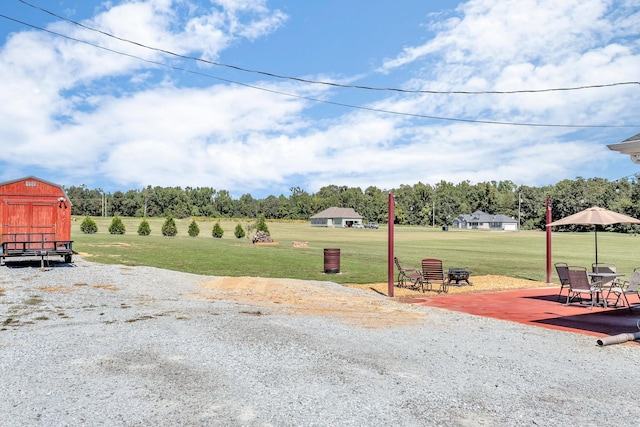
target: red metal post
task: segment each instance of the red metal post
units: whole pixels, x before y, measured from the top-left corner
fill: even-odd
[[[394,223],[395,217],[394,206],[395,208],[394,195],[391,193],[389,193],[388,200],[388,296],[393,298],[394,294]]]
[[[546,283],[552,283],[552,278],[551,280],[552,272],[552,256],[551,233],[551,227],[546,227]],[[546,203],[546,224],[552,223],[551,206],[551,199],[547,198]]]

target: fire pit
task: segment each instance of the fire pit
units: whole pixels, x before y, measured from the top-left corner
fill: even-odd
[[[472,271],[466,268],[450,267],[448,271],[448,281],[450,286],[452,284],[451,282],[455,281],[455,286],[460,286],[465,285],[460,282],[466,282],[466,285],[472,286],[472,284],[469,280],[469,277]]]

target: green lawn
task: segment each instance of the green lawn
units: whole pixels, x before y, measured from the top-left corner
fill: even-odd
[[[91,254],[90,259],[97,262],[131,265],[144,265],[207,275],[228,276],[282,277],[317,280],[329,280],[341,283],[360,283],[387,282],[387,227],[376,230],[362,229],[339,229],[312,227],[306,222],[268,222],[272,238],[279,243],[273,246],[254,246],[249,238],[238,239],[233,235],[236,221],[220,221],[225,233],[222,239],[213,238],[210,233],[215,221],[198,221],[201,231],[198,237],[189,237],[187,231],[190,220],[176,220],[179,234],[175,237],[163,237],[160,232],[164,218],[150,219],[152,234],[144,237],[136,235],[140,218],[123,218],[127,231],[124,235],[110,235],[107,230],[112,218],[95,218],[99,228],[98,233],[89,236],[80,232],[81,217],[72,226],[73,249],[83,254]],[[443,231],[426,227],[403,227],[395,226],[395,253],[404,265],[418,267],[422,258],[442,258],[445,268],[452,266],[468,267],[477,275],[493,274],[542,281],[546,281],[546,236],[544,232],[504,232],[453,230]],[[599,232],[598,236],[599,262],[614,262],[620,272],[629,273],[640,264],[639,250],[640,238],[633,235]],[[594,260],[594,233],[570,233],[554,232],[553,237],[553,262],[563,261],[573,265],[589,267]],[[324,248],[340,248],[340,274],[324,274]],[[294,241],[308,242],[308,248],[296,248],[291,245]],[[553,281],[558,280],[553,270]],[[247,222],[241,222],[246,231]]]

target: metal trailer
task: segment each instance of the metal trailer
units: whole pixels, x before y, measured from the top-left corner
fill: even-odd
[[[43,262],[51,256],[61,256],[66,263],[72,262],[73,250],[71,236],[71,202],[62,187],[32,176],[21,179],[0,183],[0,242],[1,248],[0,261],[8,257],[40,257]]]

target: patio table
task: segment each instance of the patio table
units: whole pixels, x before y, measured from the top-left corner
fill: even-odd
[[[602,272],[587,272],[587,274],[591,279],[593,281],[600,281],[608,285],[601,289],[602,293],[607,288],[610,292],[611,287],[615,284],[615,279],[626,275],[624,273]],[[599,293],[596,297],[596,304],[604,306],[602,307],[607,308],[607,298],[603,295],[603,301],[601,302],[599,301]]]
[[[613,284],[615,278],[621,277],[626,275],[624,273],[602,272],[587,272],[587,275],[593,280],[591,281],[596,281],[600,280],[604,282],[604,281],[608,281],[611,284]]]

